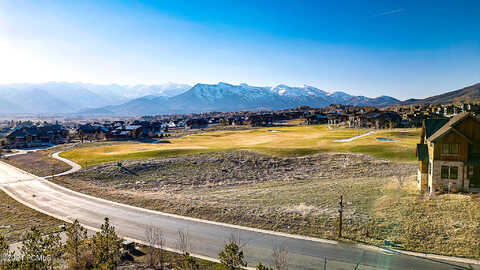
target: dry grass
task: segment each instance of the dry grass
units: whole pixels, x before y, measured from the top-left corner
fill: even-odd
[[[366,130],[345,129],[345,128],[330,130],[324,125],[302,126],[267,128],[235,131],[219,131],[209,132],[171,139],[169,144],[155,144],[130,142],[112,143],[108,145],[96,145],[92,147],[83,147],[63,153],[62,156],[82,164],[94,165],[107,162],[132,159],[155,158],[197,153],[245,149],[276,156],[303,156],[321,152],[346,152],[365,153],[377,157],[397,161],[411,161],[415,160],[414,151],[419,135],[419,130],[411,129],[402,131],[378,130],[375,134],[358,139],[351,142],[333,143],[334,140],[349,138],[367,132]],[[384,142],[376,140],[376,137],[392,138],[397,142]],[[271,128],[280,132],[270,132]]]
[[[17,155],[1,159],[5,162],[29,172],[38,176],[47,176],[52,174],[52,172],[57,173],[64,172],[72,168],[69,165],[61,161],[52,158],[51,155],[54,153],[63,149],[63,146],[59,146],[51,148],[45,150],[41,150],[34,152],[30,152],[25,154]]]
[[[11,243],[20,241],[24,233],[34,226],[38,228],[39,230],[49,232],[59,229],[57,227],[63,223],[53,218],[29,208],[19,203],[0,190],[0,233],[6,236],[8,242]]]
[[[443,195],[431,198],[418,195],[412,182],[407,185],[398,194],[397,183],[391,178],[323,179],[314,179],[306,181],[281,181],[215,188],[194,188],[175,191],[157,191],[151,192],[102,186],[102,188],[89,182],[65,178],[57,180],[60,184],[86,193],[120,202],[151,209],[205,219],[272,230],[332,239],[336,239],[338,216],[337,207],[340,195],[343,194],[345,203],[344,222],[344,240],[356,241],[383,246],[383,240],[388,239],[402,247],[409,250],[448,255],[480,258],[480,196],[459,194]],[[368,229],[369,236],[364,235]]]
[[[402,189],[400,203],[397,199],[397,187],[390,185],[385,187],[385,195],[377,199],[375,207],[375,230],[373,234],[378,237],[386,236],[390,239],[401,244],[404,248],[424,252],[433,252],[441,254],[471,257],[480,257],[480,195],[464,194],[447,194],[431,197],[417,194],[414,182]]]

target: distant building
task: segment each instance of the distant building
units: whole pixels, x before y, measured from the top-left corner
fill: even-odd
[[[417,180],[419,189],[425,192],[454,192],[458,191],[475,192],[480,192],[480,120],[469,113],[464,113],[454,116],[450,120],[442,119],[429,119],[425,120],[422,127],[421,142],[417,146],[416,154],[419,162],[419,167]]]
[[[326,114],[316,113],[314,114],[305,116],[305,124],[311,125],[316,124],[326,124],[328,121],[328,117]]]
[[[200,118],[196,119],[190,119],[185,122],[185,128],[188,129],[197,129],[208,128],[209,122],[207,119],[203,118]]]
[[[37,126],[34,125],[30,126],[18,126],[11,132],[6,136],[6,147],[11,148],[35,147],[44,145],[65,143],[67,138],[68,132],[62,125],[56,124],[45,124],[47,125]]]

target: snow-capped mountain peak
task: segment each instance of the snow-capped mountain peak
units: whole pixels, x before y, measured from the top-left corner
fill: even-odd
[[[272,92],[282,96],[294,97],[309,96],[325,96],[326,92],[312,86],[305,85],[302,87],[292,87],[282,84],[279,85],[271,88]]]

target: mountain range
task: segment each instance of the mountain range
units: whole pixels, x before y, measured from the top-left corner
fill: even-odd
[[[159,114],[188,113],[215,111],[266,110],[292,108],[304,105],[315,107],[321,107],[333,104],[338,104],[385,107],[396,104],[403,105],[429,103],[427,104],[450,103],[458,99],[463,100],[467,99],[474,100],[480,98],[480,84],[473,85],[465,88],[425,99],[413,99],[401,101],[389,96],[382,96],[375,98],[351,95],[340,91],[330,92],[306,85],[299,87],[292,87],[285,85],[280,85],[272,87],[252,86],[246,84],[234,85],[221,82],[217,84],[197,84],[193,86],[173,83],[154,85],[141,85],[127,86],[114,84],[108,85],[102,85],[79,83],[50,82],[41,84],[20,84],[0,85],[0,114],[66,114],[107,116],[111,115],[122,116],[133,116]]]
[[[189,113],[213,111],[269,110],[292,108],[304,105],[315,107],[320,107],[329,105],[333,103],[340,104],[386,106],[399,102],[399,100],[387,96],[383,96],[376,98],[370,98],[362,96],[353,96],[343,92],[328,92],[311,86],[305,85],[302,87],[292,87],[285,85],[280,85],[273,87],[266,87],[252,86],[245,84],[235,85],[221,82],[217,84],[197,84],[190,89],[176,96],[168,97],[163,95],[159,96],[148,96],[131,100],[123,104],[112,106],[108,106],[92,110],[81,111],[82,114],[138,115],[153,114],[184,113]]]
[[[150,95],[157,96],[174,96],[184,92],[192,87],[188,85],[171,83],[159,85],[145,85],[125,86],[113,84],[111,85],[102,85],[77,83],[50,82],[39,84],[18,84],[0,85],[0,113],[5,114],[59,114],[76,113],[80,111],[112,105],[121,104],[136,98]]]

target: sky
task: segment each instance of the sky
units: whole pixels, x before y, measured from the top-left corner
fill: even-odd
[[[402,99],[427,97],[480,82],[480,1],[427,1],[360,1],[246,0],[230,1],[196,0],[154,1],[46,1],[0,0],[0,84],[15,83],[36,83],[52,81],[110,84],[157,84],[169,82],[194,84],[225,82],[235,84],[244,83],[260,86],[274,86],[280,84],[294,86],[311,85],[327,91],[344,91],[350,94],[372,96],[389,95]]]

